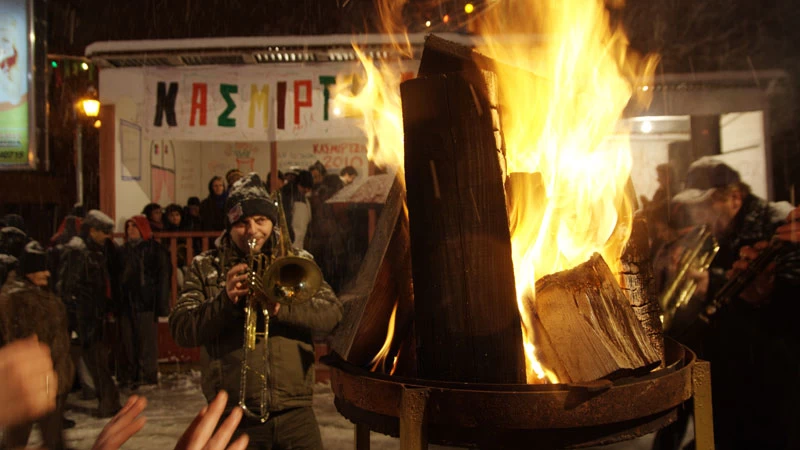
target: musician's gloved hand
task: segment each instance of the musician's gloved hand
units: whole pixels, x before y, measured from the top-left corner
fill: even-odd
[[[761,306],[767,304],[774,288],[774,278],[775,264],[771,263],[763,272],[757,275],[753,282],[750,283],[740,295],[742,299],[755,306]],[[769,246],[769,242],[765,241],[761,241],[752,246],[745,246],[741,248],[739,253],[740,259],[734,263],[732,269],[726,272],[726,278],[731,279],[737,276],[747,269],[749,265],[763,250]]]
[[[787,217],[786,224],[779,227],[776,231],[776,236],[780,239],[796,243],[800,241],[800,206],[791,211]]]
[[[247,283],[248,272],[247,274],[248,267],[247,264],[242,263],[234,266],[229,270],[226,276],[226,292],[229,299],[234,303],[238,303],[240,297],[246,296],[249,291]]]

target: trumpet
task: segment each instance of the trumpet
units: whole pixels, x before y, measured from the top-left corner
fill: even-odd
[[[279,231],[273,234],[273,255],[268,257],[257,249],[257,239],[248,239],[249,254],[248,259],[248,292],[245,310],[244,339],[239,398],[239,405],[248,417],[265,422],[269,416],[267,401],[268,389],[268,344],[270,315],[268,305],[272,303],[297,304],[310,300],[319,289],[323,279],[321,270],[312,259],[301,256],[292,248],[279,190],[274,201],[278,209]],[[261,383],[259,405],[254,407],[247,404],[246,398],[248,375],[251,371],[255,374],[257,381]],[[259,337],[263,343],[259,365],[251,365],[248,356],[256,347]],[[258,311],[264,319],[263,331],[258,331]]]
[[[717,254],[720,248],[718,243],[707,226],[702,226],[695,229],[683,239],[687,245],[678,262],[676,274],[664,291],[659,300],[663,313],[662,324],[665,331],[669,331],[676,327],[675,320],[677,313],[688,305],[697,288],[697,281],[689,275],[695,271],[706,271]]]

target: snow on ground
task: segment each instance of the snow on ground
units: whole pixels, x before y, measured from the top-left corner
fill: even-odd
[[[149,399],[144,415],[148,418],[145,428],[122,447],[127,450],[171,449],[196,414],[206,403],[200,388],[200,373],[196,370],[162,373],[159,387],[142,387],[135,393]],[[314,409],[320,426],[323,442],[327,450],[354,450],[354,426],[336,411],[333,401],[334,397],[329,384],[319,383],[315,388]],[[109,419],[98,419],[91,416],[97,405],[96,400],[82,400],[77,392],[69,396],[67,417],[77,422],[76,427],[66,431],[67,446],[76,450],[90,449],[95,439]],[[646,436],[637,440],[598,448],[605,450],[645,450],[651,448],[652,436]],[[398,450],[400,440],[372,432],[370,449],[375,450]],[[38,431],[34,431],[28,446],[35,446],[41,443]],[[132,392],[122,391],[123,403]],[[429,446],[433,449],[444,449],[448,447]]]

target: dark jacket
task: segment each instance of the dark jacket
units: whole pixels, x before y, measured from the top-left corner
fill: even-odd
[[[91,343],[102,341],[103,337],[103,322],[106,314],[113,311],[111,282],[105,246],[96,243],[88,236],[74,238],[65,245],[60,266],[59,282],[58,291],[66,306],[68,315],[74,315],[70,319],[76,322],[80,341],[84,347],[88,347]]]
[[[122,299],[120,309],[122,314],[131,315],[135,312],[155,312],[154,318],[168,316],[171,284],[171,266],[167,250],[158,242],[154,239],[145,216],[135,216],[129,220],[135,222],[143,238],[134,241],[126,239],[125,243],[119,251],[121,272],[120,279]]]
[[[58,393],[63,394],[68,393],[72,385],[74,368],[70,355],[70,338],[68,332],[66,311],[62,301],[49,291],[41,289],[22,276],[12,272],[0,293],[0,334],[2,345],[36,334],[40,342],[50,346],[54,369],[58,376]]]
[[[5,283],[7,279],[9,274],[17,268],[18,264],[18,260],[16,257],[9,255],[0,253],[0,287]]]
[[[184,347],[201,347],[203,392],[210,402],[221,388],[229,393],[229,407],[236,405],[239,400],[241,367],[243,355],[244,306],[246,302],[242,298],[236,305],[228,298],[225,289],[225,276],[232,265],[245,262],[245,255],[234,246],[227,235],[223,235],[216,249],[206,252],[195,258],[186,277],[182,293],[169,319],[170,329],[175,342]],[[268,345],[269,368],[267,376],[269,412],[291,408],[311,405],[313,389],[315,356],[312,337],[313,332],[329,333],[337,325],[342,316],[342,305],[326,282],[311,300],[297,305],[282,305],[278,314],[270,319]],[[247,391],[248,404],[258,405],[262,385],[251,371]],[[249,352],[249,364],[255,367],[263,367],[260,363],[264,342],[259,340],[254,351]],[[308,253],[300,252],[309,257]]]
[[[224,204],[227,197],[227,191],[219,196],[214,195],[212,187],[214,179],[209,181],[208,187],[209,195],[200,204],[200,215],[203,226],[205,230],[216,231],[225,229],[225,217]]]

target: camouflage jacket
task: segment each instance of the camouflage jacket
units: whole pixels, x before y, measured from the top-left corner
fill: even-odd
[[[195,257],[186,276],[181,295],[169,318],[170,329],[176,344],[186,347],[201,347],[202,383],[204,394],[210,402],[221,388],[229,393],[229,408],[239,403],[244,329],[244,300],[235,304],[228,298],[225,288],[226,273],[235,265],[246,261],[244,254],[235,247],[227,237],[223,236],[218,247]],[[277,315],[270,318],[267,343],[258,338],[255,350],[248,351],[248,365],[264,372],[262,358],[265,344],[268,362],[266,371],[267,409],[271,412],[297,407],[311,405],[313,389],[315,356],[312,333],[330,333],[342,318],[342,305],[328,284],[323,282],[322,287],[310,301],[295,305],[282,304]],[[246,395],[248,406],[258,406],[263,384],[254,371],[249,371]],[[308,257],[309,253],[298,251]]]

